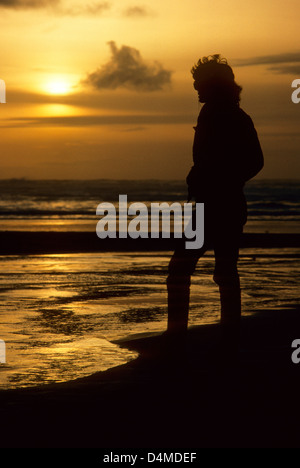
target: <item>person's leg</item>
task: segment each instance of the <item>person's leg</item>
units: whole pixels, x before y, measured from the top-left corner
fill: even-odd
[[[191,276],[194,272],[199,258],[204,254],[206,249],[204,247],[196,250],[187,250],[183,248],[180,248],[175,251],[170,261],[167,280],[168,302],[168,322],[167,331],[172,334],[181,334],[187,331],[188,322],[190,293]]]
[[[237,266],[239,251],[239,245],[242,232],[242,226],[238,225],[237,226],[231,225],[229,229],[226,229],[226,232],[218,230],[214,239],[215,261],[214,281],[218,284],[220,293],[221,311],[221,345],[225,358],[235,358],[239,349],[240,331],[241,307],[241,298],[240,281]]]

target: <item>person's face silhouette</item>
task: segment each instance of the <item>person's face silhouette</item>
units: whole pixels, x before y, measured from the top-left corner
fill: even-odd
[[[207,86],[206,86],[204,81],[196,80],[194,82],[194,89],[197,91],[198,95],[199,102],[203,103],[204,102],[206,101],[207,95],[206,97],[207,91]]]

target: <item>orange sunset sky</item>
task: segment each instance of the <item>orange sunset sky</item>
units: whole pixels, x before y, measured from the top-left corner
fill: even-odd
[[[193,130],[200,108],[190,72],[191,67],[203,55],[221,53],[233,67],[237,81],[243,88],[241,106],[252,118],[259,134],[265,157],[265,166],[259,178],[300,178],[300,106],[291,101],[291,82],[300,76],[299,27],[299,2],[295,0],[186,0],[140,1],[132,0],[83,1],[55,0],[0,0],[0,21],[1,55],[0,77],[6,83],[6,104],[0,104],[1,146],[0,178],[20,177],[68,179],[73,178],[184,179],[192,163],[192,148]]]

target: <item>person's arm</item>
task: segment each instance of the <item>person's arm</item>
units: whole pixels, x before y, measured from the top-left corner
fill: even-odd
[[[262,169],[264,165],[264,159],[263,154],[257,133],[254,126],[252,121],[249,116],[248,124],[247,135],[245,135],[245,145],[243,161],[243,175],[245,182],[251,179],[257,175]]]

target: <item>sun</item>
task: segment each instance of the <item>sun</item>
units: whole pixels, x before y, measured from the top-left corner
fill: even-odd
[[[64,95],[69,94],[72,90],[72,86],[70,82],[65,79],[61,78],[53,78],[45,83],[44,87],[43,87],[45,91],[49,94],[54,95]]]

